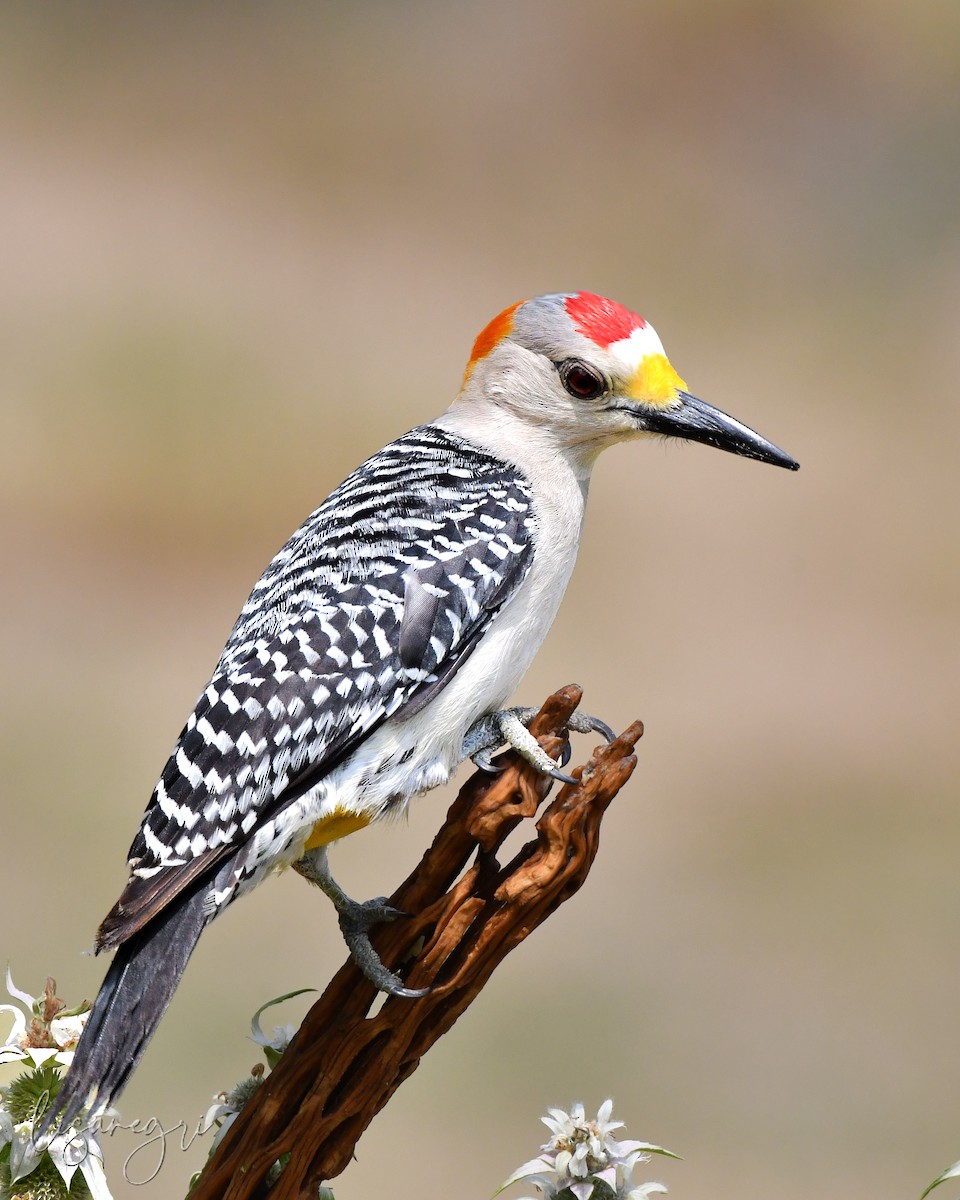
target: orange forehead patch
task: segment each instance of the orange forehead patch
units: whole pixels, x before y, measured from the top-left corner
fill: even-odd
[[[607,349],[611,344],[626,338],[636,329],[645,327],[647,323],[644,319],[618,303],[588,292],[580,292],[565,299],[564,306],[567,313],[579,331],[603,349]]]
[[[524,301],[519,301],[508,308],[492,319],[476,338],[466,370],[465,379],[469,376],[475,364],[490,353],[512,330],[514,313]]]

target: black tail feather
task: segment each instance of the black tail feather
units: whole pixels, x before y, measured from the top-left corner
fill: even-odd
[[[98,1115],[121,1093],[164,1013],[202,931],[211,916],[208,899],[209,881],[181,894],[144,927],[119,947],[94,1003],[72,1063],[42,1127],[43,1134],[57,1122],[65,1129],[89,1102],[92,1116]]]

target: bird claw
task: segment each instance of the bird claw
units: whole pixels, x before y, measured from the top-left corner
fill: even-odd
[[[494,748],[479,750],[471,756],[471,760],[478,769],[490,774],[499,774],[506,768],[499,766],[493,763],[491,757]]]
[[[569,761],[571,752],[568,740],[564,744],[559,762],[553,762],[526,727],[539,710],[519,707],[488,713],[473,724],[464,739],[463,757],[471,759],[478,768],[489,773],[497,773],[504,769],[492,763],[490,755],[506,743],[541,773],[563,784],[577,784],[577,780],[562,770]],[[582,734],[599,733],[610,744],[617,736],[608,724],[591,715],[575,711],[567,721],[567,730]]]
[[[549,777],[563,784],[576,786],[579,782],[576,778],[563,772],[556,767],[547,773]]]
[[[608,744],[613,742],[617,736],[611,727],[600,719],[589,714],[577,710],[571,716],[567,724],[568,730],[581,734],[598,733],[605,738]]]
[[[354,962],[366,978],[380,990],[391,995],[411,999],[423,997],[429,993],[430,988],[414,989],[406,987],[400,979],[385,966],[370,942],[369,932],[375,925],[409,915],[387,904],[384,896],[365,902],[350,901],[338,907],[338,919],[343,936]]]

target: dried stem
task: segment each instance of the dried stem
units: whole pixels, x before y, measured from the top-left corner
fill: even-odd
[[[387,997],[375,1015],[369,1015],[379,993],[348,960],[307,1015],[282,1059],[237,1118],[191,1192],[191,1200],[289,1200],[316,1196],[321,1183],[338,1175],[349,1162],[361,1134],[430,1047],[456,1022],[506,955],[582,885],[597,852],[601,816],[637,765],[632,751],[643,730],[637,721],[608,746],[600,747],[584,767],[576,769],[577,786],[565,785],[536,823],[536,835],[504,866],[495,853],[519,822],[534,818],[550,783],[511,753],[502,757],[505,769],[497,776],[477,772],[466,782],[429,850],[389,903],[412,916],[379,928],[372,939],[385,964],[415,987],[432,987],[420,1000]],[[580,700],[580,688],[567,686],[548,699],[530,727],[549,754],[557,756],[565,739],[566,722]],[[281,1158],[286,1165],[271,1187],[266,1178]]]

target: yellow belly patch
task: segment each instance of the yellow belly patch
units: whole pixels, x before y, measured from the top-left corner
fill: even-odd
[[[363,814],[340,809],[336,809],[315,824],[304,845],[304,850],[311,850],[328,844],[344,837],[370,824],[370,818]]]

